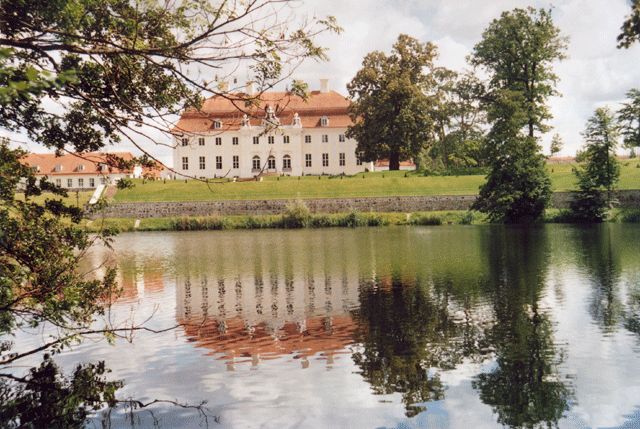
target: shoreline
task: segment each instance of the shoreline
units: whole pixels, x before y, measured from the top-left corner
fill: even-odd
[[[80,225],[92,232],[107,228],[115,229],[119,232],[152,231],[183,231],[277,229],[314,229],[336,227],[350,228],[359,227],[374,227],[398,225],[429,226],[448,225],[485,225],[490,223],[482,213],[458,210],[456,211],[434,211],[405,213],[399,212],[350,212],[326,214],[317,214],[311,213],[298,216],[294,214],[264,215],[189,216],[144,218],[117,218],[99,217],[92,220],[86,220]],[[614,209],[605,223],[640,223],[640,209]],[[554,223],[577,224],[563,220],[563,211],[556,209],[548,209],[541,224]]]

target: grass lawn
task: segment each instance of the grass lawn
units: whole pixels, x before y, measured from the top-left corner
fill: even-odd
[[[193,180],[185,180],[148,182],[143,184],[141,180],[134,181],[136,186],[131,189],[118,191],[114,198],[115,202],[170,201],[194,201],[236,199],[277,199],[350,197],[443,195],[465,195],[476,194],[484,179],[483,175],[459,176],[422,176],[412,172],[395,172],[386,172],[366,173],[344,178],[324,176],[286,177],[265,177],[262,182],[215,183],[209,184]],[[554,191],[566,191],[574,189],[575,181],[572,169],[575,164],[567,163],[551,164],[547,167],[551,175]],[[623,160],[619,189],[640,189],[640,160]]]
[[[68,197],[62,197],[49,193],[45,193],[39,196],[30,198],[32,201],[41,204],[47,199],[60,199],[68,205],[83,207],[90,199],[94,192],[93,190],[89,191],[79,191],[76,195],[76,192],[68,192]],[[22,194],[18,194],[20,199],[24,198]]]

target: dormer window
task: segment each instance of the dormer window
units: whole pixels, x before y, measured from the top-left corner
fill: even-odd
[[[81,172],[85,170],[85,168],[83,164],[79,164],[76,169],[76,171]]]
[[[322,116],[320,120],[320,123],[321,127],[328,127],[329,123],[329,118],[326,116]]]
[[[57,172],[61,172],[63,170],[63,166],[61,164],[57,164],[54,168],[54,171]]]
[[[33,165],[35,166],[31,166],[31,171],[35,173],[39,173],[40,172],[40,168],[39,165]]]
[[[213,127],[214,129],[218,129],[222,128],[222,124],[221,121],[217,120],[216,119],[213,123]]]

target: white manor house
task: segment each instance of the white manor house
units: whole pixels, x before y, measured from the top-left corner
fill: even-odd
[[[328,90],[328,81],[322,78],[320,91],[311,91],[307,100],[284,92],[265,92],[260,95],[258,106],[251,108],[248,116],[243,102],[220,96],[215,96],[205,100],[200,110],[186,110],[172,131],[175,138],[173,156],[174,168],[176,172],[185,176],[210,178],[219,177],[249,178],[264,174],[305,175],[327,175],[351,174],[373,169],[372,163],[360,161],[356,153],[357,142],[346,137],[345,133],[351,121],[348,115],[349,101],[337,92]],[[253,94],[248,84],[247,94],[238,94],[237,98]]]

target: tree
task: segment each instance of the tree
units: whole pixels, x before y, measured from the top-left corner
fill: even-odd
[[[158,133],[169,133],[175,114],[188,106],[199,107],[204,97],[216,95],[231,99],[240,109],[257,100],[260,92],[288,78],[303,59],[326,59],[325,50],[314,43],[313,37],[323,31],[340,31],[333,18],[308,20],[297,24],[282,15],[290,16],[291,1],[265,0],[234,2],[187,1],[182,2],[98,0],[42,2],[38,0],[0,1],[0,47],[2,51],[0,82],[5,96],[15,95],[17,82],[29,82],[41,97],[29,97],[26,90],[19,103],[3,103],[0,115],[0,127],[25,134],[33,141],[57,150],[89,151],[98,150],[105,145],[127,141],[149,153],[149,144],[162,143],[163,138],[157,139]],[[223,85],[238,70],[250,70],[261,91],[251,96],[244,94],[236,87]],[[298,94],[303,88],[297,84],[291,89]],[[38,82],[51,82],[55,84],[38,87]]]
[[[613,113],[607,108],[597,108],[593,116],[587,121],[586,129],[583,134],[586,141],[584,152],[584,159],[585,165],[581,168],[577,168],[573,171],[577,175],[579,189],[571,204],[571,208],[574,220],[581,222],[602,222],[606,217],[608,210],[613,204],[613,190],[619,179],[620,167],[615,157],[615,153],[618,142],[619,133]]]
[[[553,137],[551,142],[550,149],[550,154],[552,157],[559,153],[562,149],[564,145],[564,143],[562,139],[559,134],[555,133]]]
[[[347,87],[351,100],[350,115],[354,123],[347,131],[347,136],[356,139],[358,143],[357,150],[363,153],[364,160],[371,161],[382,158],[389,158],[389,170],[399,170],[400,159],[415,158],[421,149],[430,141],[433,121],[429,113],[431,103],[428,94],[436,84],[431,73],[424,73],[425,69],[433,70],[433,61],[436,56],[436,47],[431,43],[422,43],[408,35],[400,35],[393,47],[391,56],[377,50],[365,56],[361,68]]]
[[[488,214],[491,220],[511,223],[535,221],[541,217],[550,197],[550,181],[545,169],[545,160],[538,142],[538,134],[549,130],[545,122],[552,117],[545,100],[557,93],[555,89],[557,78],[552,69],[552,63],[565,57],[566,41],[552,21],[550,10],[527,8],[504,12],[499,19],[494,20],[484,32],[482,40],[475,46],[471,59],[473,65],[484,67],[489,73],[488,91],[485,97],[488,121],[492,126],[487,137],[485,151],[489,164],[490,171],[474,207]]]
[[[620,132],[623,137],[623,142],[624,146],[632,150],[635,147],[640,147],[640,90],[636,89],[631,89],[626,95],[629,101],[623,104],[617,115],[618,124],[620,128]]]
[[[631,0],[631,12],[624,22],[620,33],[617,38],[618,42],[618,48],[629,48],[634,43],[640,39],[640,0]]]
[[[460,74],[444,69],[439,69],[436,74],[437,80],[437,90],[433,101],[432,114],[435,129],[433,146],[428,149],[428,156],[435,162],[441,163],[445,170],[455,167],[461,168],[481,166],[482,162],[482,146],[485,136],[484,125],[486,121],[486,116],[480,102],[484,92],[484,87],[481,81],[471,72]]]
[[[241,108],[257,99],[217,85],[213,73],[220,73],[226,79],[225,71],[248,66],[262,90],[286,78],[304,58],[325,59],[325,50],[313,43],[313,36],[323,31],[339,31],[333,19],[307,21],[298,26],[278,18],[289,6],[290,1],[212,2],[173,2],[98,0],[41,2],[36,0],[0,1],[0,128],[28,135],[31,140],[58,151],[90,152],[127,139],[145,151],[142,141],[155,142],[152,131],[168,132],[171,116],[186,106],[198,107],[204,94],[231,98]],[[0,417],[3,427],[83,427],[86,416],[94,410],[119,403],[116,393],[122,382],[107,380],[108,369],[103,362],[79,364],[71,375],[63,375],[53,359],[56,354],[88,336],[103,335],[110,340],[147,327],[94,325],[118,294],[114,268],[108,268],[102,278],[88,278],[76,268],[85,251],[97,240],[108,244],[113,231],[106,230],[91,236],[78,226],[83,213],[62,203],[65,191],[44,180],[37,181],[32,170],[21,163],[24,153],[5,144],[0,144],[0,336]],[[43,344],[33,347],[4,340],[22,329],[34,329],[45,325],[53,328]],[[26,359],[42,355],[42,364],[28,369]],[[120,158],[108,160],[117,167],[122,167]],[[144,407],[149,404],[130,402],[131,407]],[[297,83],[294,92],[304,87]]]

